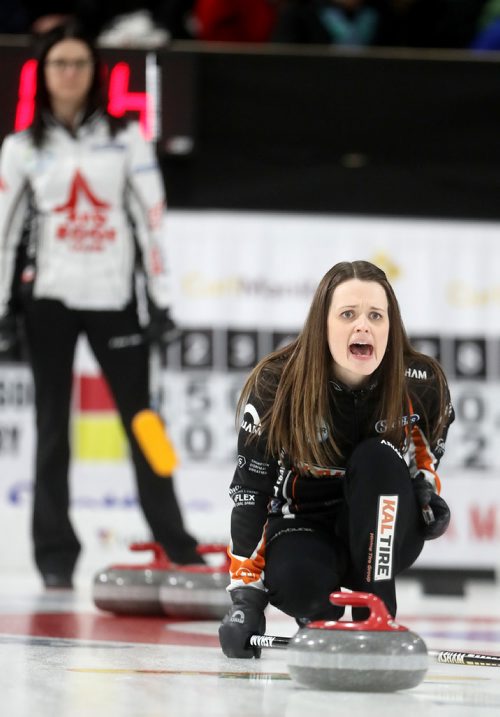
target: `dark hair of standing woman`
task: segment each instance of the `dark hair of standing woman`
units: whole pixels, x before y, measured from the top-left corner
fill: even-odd
[[[101,60],[92,38],[87,34],[76,20],[70,20],[57,26],[48,32],[36,37],[35,43],[37,64],[35,105],[33,120],[29,128],[35,147],[41,147],[45,139],[51,108],[50,94],[47,88],[45,77],[45,62],[48,54],[54,45],[64,40],[71,39],[78,40],[86,44],[91,54],[94,69],[92,82],[86,99],[83,118],[83,122],[98,110],[107,118],[111,135],[113,135],[127,123],[124,119],[114,117],[107,112],[107,92],[106,69]]]
[[[261,427],[267,435],[267,451],[277,457],[282,449],[296,461],[324,465],[334,465],[343,456],[334,437],[340,428],[329,424],[329,402],[336,399],[329,389],[329,381],[334,379],[333,362],[328,343],[327,320],[333,293],[340,284],[350,279],[376,282],[383,287],[388,300],[389,334],[385,356],[376,371],[378,403],[373,421],[384,420],[386,427],[384,437],[400,448],[405,446],[406,432],[401,419],[412,410],[423,413],[422,406],[410,406],[405,369],[413,359],[428,368],[433,384],[429,389],[439,392],[440,416],[423,416],[433,440],[439,438],[445,424],[449,402],[444,374],[436,360],[415,350],[411,345],[405,330],[395,294],[384,272],[369,261],[339,262],[327,272],[318,285],[303,328],[298,337],[288,345],[264,357],[252,371],[244,386],[238,405],[239,416],[252,393],[262,400],[271,404],[261,419]],[[328,430],[328,439],[321,441],[317,439],[323,426]]]

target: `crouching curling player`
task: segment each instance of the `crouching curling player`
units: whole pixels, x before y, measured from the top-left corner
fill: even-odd
[[[229,490],[234,503],[231,519],[231,608],[219,628],[220,643],[225,656],[241,658],[260,657],[260,650],[247,644],[251,634],[265,634],[265,607],[270,603],[302,624],[315,619],[338,620],[345,608],[330,604],[328,595],[342,587],[373,593],[383,600],[392,616],[397,615],[395,577],[415,562],[425,542],[442,536],[450,522],[450,510],[440,494],[440,482],[436,470],[443,453],[448,428],[454,417],[446,379],[437,361],[412,349],[402,321],[396,296],[383,271],[367,261],[339,262],[325,274],[316,291],[303,330],[293,342],[265,357],[250,374],[241,395],[237,413],[242,417],[238,440],[238,464]],[[353,620],[365,619],[367,608],[353,608]]]

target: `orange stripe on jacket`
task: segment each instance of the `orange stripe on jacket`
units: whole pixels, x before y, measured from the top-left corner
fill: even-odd
[[[228,555],[230,559],[230,569],[231,581],[242,582],[246,585],[260,581],[265,565],[265,538],[263,537],[254,553],[249,558],[243,558],[232,553],[228,547]]]
[[[441,482],[434,468],[435,458],[431,451],[430,446],[425,436],[418,426],[413,426],[412,431],[412,437],[415,448],[415,456],[417,467],[427,471],[433,475],[437,492],[439,494],[441,490]]]

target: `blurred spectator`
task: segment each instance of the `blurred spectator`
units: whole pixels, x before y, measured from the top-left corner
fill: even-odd
[[[157,48],[168,43],[171,34],[163,27],[156,24],[150,12],[144,9],[140,9],[136,11],[116,16],[96,38],[100,47],[138,47]]]
[[[487,0],[283,0],[272,39],[277,42],[312,43],[359,46],[369,45],[432,48],[467,48],[472,43],[479,15]]]
[[[194,31],[198,40],[246,42],[265,42],[269,39],[276,20],[277,12],[277,0],[196,0],[193,10]]]
[[[116,46],[159,46],[171,39],[197,39],[210,41],[304,43],[346,46],[393,46],[397,47],[498,49],[500,45],[500,2],[494,0],[106,0],[0,0],[0,33],[42,33],[73,16],[102,44]]]
[[[285,0],[279,11],[276,25],[272,37],[273,42],[305,43],[318,44],[331,44],[349,46],[362,46],[374,44],[377,34],[379,19],[379,13],[369,0]]]
[[[98,38],[99,43],[107,45],[130,45],[137,44],[160,45],[175,37],[189,38],[190,34],[187,25],[194,0],[113,0],[109,0],[104,4],[96,0],[77,0],[77,15],[91,34]]]
[[[471,49],[478,50],[500,50],[500,0],[488,0],[485,5],[480,15],[477,25],[477,32],[472,41],[471,45]]]
[[[72,17],[78,20],[90,36],[97,38],[101,33],[110,33],[116,29],[117,42],[120,38],[118,30],[125,35],[129,45],[135,39],[139,42],[145,38],[152,44],[155,38],[150,33],[156,33],[159,39],[162,30],[161,42],[165,41],[165,32],[173,39],[189,39],[193,37],[191,25],[192,16],[191,11],[196,0],[115,0],[108,0],[104,3],[97,0],[0,0],[0,33],[24,33],[43,34]]]

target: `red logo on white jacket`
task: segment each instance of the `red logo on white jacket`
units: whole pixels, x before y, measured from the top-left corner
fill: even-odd
[[[71,184],[68,198],[65,203],[54,208],[55,213],[66,214],[65,220],[56,228],[56,235],[58,239],[71,242],[71,248],[75,251],[102,251],[106,242],[114,241],[116,237],[116,230],[112,227],[107,226],[109,204],[99,199],[92,191],[80,171],[76,171],[75,175]]]

